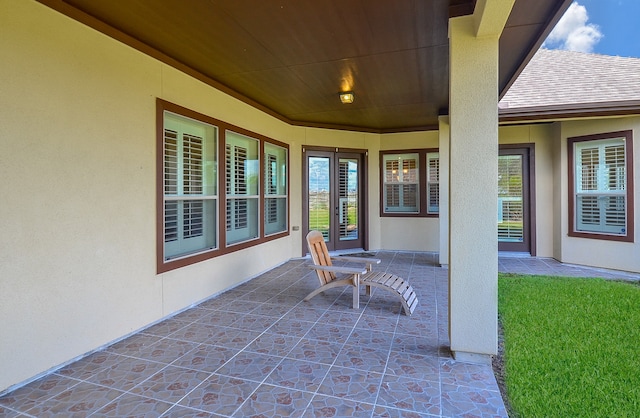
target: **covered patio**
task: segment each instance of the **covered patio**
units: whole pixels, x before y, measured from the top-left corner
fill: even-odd
[[[55,415],[160,416],[336,416],[459,416],[465,414],[480,416],[507,416],[490,366],[457,362],[451,359],[447,326],[448,285],[447,270],[438,266],[437,253],[380,252],[374,255],[383,261],[375,270],[393,272],[410,280],[420,298],[420,303],[411,318],[400,314],[400,303],[376,288],[370,300],[362,294],[360,311],[351,309],[351,289],[335,288],[304,303],[303,297],[318,286],[316,274],[307,267],[308,259],[291,260],[237,287],[71,364],[0,399],[4,415],[17,416],[21,413],[38,417]]]
[[[507,416],[491,366],[455,361],[451,357],[447,326],[448,296],[447,269],[439,266],[437,253],[380,252],[361,254],[383,259],[377,270],[393,272],[409,279],[420,296],[420,305],[411,317],[400,314],[400,304],[383,292],[375,291],[370,299],[362,295],[362,310],[352,310],[350,289],[332,289],[306,303],[301,299],[318,284],[315,275],[307,266],[309,259],[291,260],[234,288],[87,356],[0,398],[0,413],[4,416],[236,416],[410,417],[425,416]],[[638,280],[638,275],[562,264],[550,259],[511,257],[499,258],[500,271],[601,277]]]
[[[240,2],[197,1],[188,7],[173,0],[132,2],[126,9],[107,1],[65,0],[3,1],[2,42],[9,58],[0,69],[8,82],[2,96],[6,109],[2,131],[5,175],[3,215],[0,307],[5,344],[1,345],[0,404],[7,415],[95,414],[165,414],[275,415],[274,405],[310,415],[396,415],[413,411],[436,416],[505,414],[488,362],[497,350],[497,304],[496,173],[499,144],[498,102],[571,1],[467,0],[350,2],[351,8],[314,2],[261,3],[260,9]],[[362,160],[357,217],[361,243],[346,248],[373,252],[385,261],[381,267],[409,279],[420,295],[420,306],[411,319],[400,315],[398,306],[375,293],[359,312],[350,309],[350,292],[335,291],[302,306],[302,299],[317,283],[301,259],[309,212],[304,162],[307,150],[355,153]],[[549,186],[554,172],[564,171],[560,150],[562,126],[509,127],[510,143],[538,142],[543,214],[537,255],[555,255],[553,221],[563,207]],[[383,172],[378,167],[385,155],[414,154],[422,171],[428,155],[438,154],[438,181],[429,185],[438,207],[428,214],[426,174],[406,213],[387,212]],[[202,136],[181,132],[180,157],[172,155],[172,123],[204,130]],[[348,106],[337,99],[347,89],[357,96]],[[179,172],[182,191],[173,193],[171,184]],[[193,170],[177,170],[176,162]]]

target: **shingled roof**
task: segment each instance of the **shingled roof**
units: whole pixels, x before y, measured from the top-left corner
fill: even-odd
[[[540,49],[532,59],[499,103],[501,120],[516,120],[557,117],[586,116],[640,113],[640,59],[592,54],[569,51]]]

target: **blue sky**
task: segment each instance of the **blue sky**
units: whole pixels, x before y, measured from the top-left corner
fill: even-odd
[[[640,0],[575,0],[542,46],[549,49],[564,49],[608,55],[640,58]]]

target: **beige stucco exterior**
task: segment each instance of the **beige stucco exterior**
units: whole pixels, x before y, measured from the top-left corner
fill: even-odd
[[[158,275],[155,270],[155,100],[159,97],[291,143],[300,132],[165,65],[32,1],[1,1],[0,6],[0,49],[3,55],[0,76],[2,82],[0,124],[2,178],[0,214],[0,302],[3,342],[0,346],[0,390],[24,380],[110,342],[289,259],[294,253],[289,238]],[[298,149],[292,146],[292,162],[301,157]],[[293,208],[301,204],[292,195]]]
[[[449,212],[449,334],[451,350],[456,358],[463,359],[484,358],[497,353],[497,263],[498,247],[496,226],[486,222],[497,214],[497,182],[495,176],[488,173],[497,173],[498,159],[498,99],[497,95],[498,55],[498,39],[505,23],[497,24],[491,29],[478,22],[478,14],[489,13],[482,20],[496,20],[488,6],[497,2],[481,2],[474,16],[449,19],[450,86],[449,123]],[[511,7],[494,11],[499,15],[502,11],[507,16]],[[482,37],[477,36],[477,28],[482,27]]]
[[[552,164],[553,146],[553,124],[535,124],[533,125],[503,126],[499,128],[499,145],[532,144],[534,148],[535,180],[535,189],[533,194],[535,198],[535,215],[536,219],[535,226],[536,245],[535,249],[537,257],[553,257],[553,196],[554,174]]]
[[[640,215],[640,205],[638,200],[640,196],[640,117],[611,118],[594,120],[581,120],[561,122],[559,129],[559,139],[560,156],[557,166],[561,172],[555,174],[565,179],[561,184],[555,186],[560,188],[560,194],[563,198],[558,203],[554,217],[556,224],[554,231],[558,234],[556,247],[554,247],[554,257],[564,262],[599,267],[604,267],[636,272],[640,272],[640,237],[638,220]],[[567,194],[568,185],[563,173],[567,173],[568,168],[567,153],[567,138],[600,133],[622,131],[632,129],[634,141],[634,182],[635,188],[634,195],[635,203],[634,208],[635,230],[633,243],[609,241],[571,237],[567,234],[569,230],[568,217],[568,198],[564,198]]]
[[[462,170],[463,164],[484,156],[483,170],[492,170],[498,143],[535,143],[537,255],[569,262],[640,272],[640,237],[636,226],[635,243],[617,243],[567,237],[566,137],[633,128],[636,139],[640,134],[640,117],[547,123],[497,128],[497,109],[470,124],[455,118],[441,121],[441,130],[387,135],[291,126],[162,63],[33,1],[0,0],[0,187],[0,335],[0,393],[188,307],[303,253],[301,230],[294,230],[286,237],[161,274],[156,274],[156,154],[156,97],[289,144],[290,226],[302,226],[302,148],[306,145],[364,149],[368,151],[368,233],[370,250],[438,251],[456,235],[449,257],[451,272],[470,279],[454,283],[450,292],[463,300],[471,293],[482,300],[486,315],[470,320],[474,310],[462,309],[454,333],[457,350],[490,354],[495,348],[496,265],[495,232],[485,221],[479,235],[469,235],[468,225],[495,215],[495,199],[482,198],[483,210],[461,228],[459,209],[471,191],[464,178],[474,173]],[[380,218],[379,150],[440,148],[447,168],[451,157],[451,184],[441,185],[441,193],[451,194],[451,230],[447,214],[440,218]],[[491,61],[498,56],[490,36],[476,58]],[[492,133],[471,150],[468,129]],[[640,144],[635,145],[635,187],[640,186]],[[462,266],[455,259],[479,246],[485,248]],[[477,183],[485,195],[495,188],[495,181],[486,176]],[[479,288],[470,275],[472,266],[486,271]],[[471,80],[453,95],[453,107],[461,92],[477,92]],[[455,52],[460,55],[480,44],[474,41]],[[640,215],[639,204],[635,204],[635,219]]]
[[[499,130],[499,144],[532,143],[535,148],[535,208],[536,256],[541,257],[551,257],[566,263],[636,272],[640,272],[640,246],[637,220],[640,213],[638,206],[638,195],[640,174],[638,168],[640,153],[637,143],[640,132],[640,117],[635,116],[597,118],[538,123],[528,125],[502,126]],[[568,173],[567,138],[627,130],[632,130],[634,139],[634,153],[631,157],[634,163],[634,216],[635,221],[634,239],[632,243],[595,239],[578,238],[569,236],[568,206],[569,202],[568,187]]]
[[[0,392],[87,353],[250,278],[303,252],[301,231],[292,231],[288,237],[161,274],[155,274],[155,185],[156,97],[287,143],[290,147],[290,226],[301,226],[302,149],[304,145],[368,149],[369,247],[376,248],[437,251],[437,240],[424,244],[422,234],[408,234],[423,227],[429,233],[429,223],[437,226],[437,219],[420,219],[416,225],[382,223],[379,214],[378,152],[382,145],[416,146],[426,138],[437,149],[437,133],[399,134],[385,140],[375,134],[290,126],[164,64],[33,1],[3,0],[0,4],[0,45],[3,57],[0,73],[2,82],[0,129],[3,203],[0,207],[0,310],[4,343],[0,347]],[[411,238],[402,237],[402,228]]]
[[[434,217],[427,218],[385,217],[380,217],[380,207],[378,199],[374,209],[375,215],[372,223],[379,223],[380,233],[378,238],[379,246],[371,245],[371,248],[389,249],[415,251],[437,251],[439,244],[439,219]],[[430,149],[439,149],[438,131],[433,131],[424,132],[404,133],[382,135],[380,139],[380,150],[385,151],[393,150]],[[375,171],[371,173],[371,182],[375,182],[377,186],[376,198],[379,199],[379,182],[380,176],[379,157],[377,153],[369,159],[371,166],[375,166]],[[373,200],[368,204],[373,205]]]

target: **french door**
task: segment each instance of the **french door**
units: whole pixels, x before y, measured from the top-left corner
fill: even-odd
[[[531,253],[532,245],[534,238],[531,227],[532,211],[532,161],[533,148],[500,148],[498,160],[498,243],[500,251],[526,252]]]
[[[303,196],[304,208],[303,212],[304,236],[311,230],[317,230],[322,233],[329,251],[356,248],[364,248],[365,241],[364,236],[364,171],[365,155],[364,151],[340,151],[315,148],[304,150],[304,169]],[[306,253],[306,241],[303,248]]]

